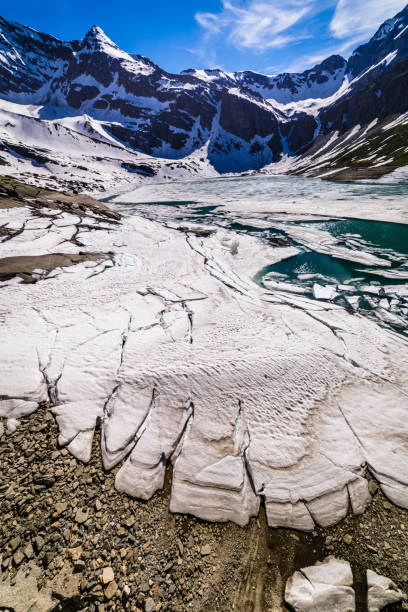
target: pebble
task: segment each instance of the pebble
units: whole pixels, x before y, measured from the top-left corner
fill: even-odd
[[[79,523],[77,524],[82,524],[86,522],[88,518],[88,511],[83,511],[80,509],[78,509],[75,516],[75,522]]]
[[[77,546],[77,547],[69,549],[68,550],[68,554],[70,557],[72,561],[76,561],[81,557],[82,553],[82,546]]]
[[[78,572],[82,572],[85,569],[86,565],[84,561],[80,559],[79,559],[74,562],[74,570]]]
[[[34,547],[37,553],[38,554],[42,549],[45,543],[45,541],[41,536],[37,536],[34,540]]]
[[[125,525],[129,528],[131,528],[135,523],[136,522],[134,517],[128,517],[124,522]]]
[[[64,511],[65,512],[67,508],[67,503],[65,502],[59,502],[55,504],[55,511],[59,517]]]
[[[184,547],[180,539],[177,539],[177,544],[180,555],[181,556],[183,556],[184,551]]]
[[[156,605],[154,600],[152,600],[154,599],[150,597],[145,600],[145,612],[154,612],[156,609]]]
[[[14,553],[13,558],[14,563],[17,567],[23,561],[24,557],[23,551],[19,550],[18,551]]]
[[[13,538],[9,543],[13,552],[15,552],[20,545],[21,543],[21,539],[18,535],[17,537]]]
[[[350,545],[352,543],[353,539],[351,535],[350,534],[346,534],[343,538],[343,541],[348,545]]]
[[[111,566],[108,566],[103,568],[102,573],[102,580],[103,584],[107,584],[113,581],[114,581],[114,574],[113,570]]]
[[[115,595],[118,588],[118,587],[117,583],[113,580],[111,583],[110,581],[104,592],[105,596],[108,600],[113,598],[114,594]]]
[[[29,559],[33,558],[34,554],[34,551],[32,546],[31,543],[29,543],[24,550],[24,554],[27,559]]]
[[[371,495],[374,495],[378,489],[378,485],[373,481],[369,481],[368,486],[369,491]]]
[[[202,556],[206,556],[210,554],[211,554],[211,550],[212,550],[210,545],[209,544],[205,544],[207,545],[202,546],[200,551]]]

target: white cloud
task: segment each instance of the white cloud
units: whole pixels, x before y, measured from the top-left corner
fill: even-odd
[[[222,16],[210,13],[196,13],[195,17],[198,23],[204,28],[210,32],[217,33],[224,27],[225,23],[223,23]]]
[[[339,0],[337,4],[335,12],[330,25],[330,29],[333,35],[339,39],[345,39],[352,38],[361,42],[372,35],[381,23],[403,9],[406,4],[406,0]]]
[[[228,40],[238,48],[243,48],[257,50],[262,50],[284,46],[290,42],[304,38],[304,35],[282,34],[292,27],[308,14],[316,0],[287,0],[282,9],[283,3],[277,0],[253,0],[241,5],[234,4],[229,0],[223,0],[223,9],[219,14],[209,13],[196,13],[196,20],[210,35],[226,31]]]
[[[204,64],[217,64],[217,55],[223,54],[225,60],[225,49],[229,44],[242,52],[251,51],[257,54],[280,49],[279,54],[269,55],[269,59],[289,71],[296,71],[309,68],[332,54],[340,54],[347,58],[358,45],[368,40],[385,20],[392,17],[403,8],[408,0],[221,0],[221,9],[218,13],[206,12],[198,12],[195,16],[197,22],[203,28],[204,34],[201,40],[199,56]],[[304,46],[298,42],[308,40]],[[296,52],[292,48],[297,43]]]

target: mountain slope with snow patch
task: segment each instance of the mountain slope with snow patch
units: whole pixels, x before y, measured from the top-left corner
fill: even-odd
[[[249,71],[229,73],[219,70],[187,70],[179,74],[170,74],[146,58],[124,52],[97,26],[92,27],[82,40],[65,42],[0,18],[0,168],[2,172],[55,186],[94,190],[108,189],[124,181],[176,175],[174,171],[212,174],[274,168],[287,168],[296,172],[326,173],[328,155],[331,167],[338,170],[347,164],[364,169],[369,166],[362,153],[350,159],[346,156],[339,158],[331,143],[353,140],[355,134],[368,134],[367,127],[375,121],[387,124],[408,112],[408,102],[405,94],[408,78],[408,12],[407,8],[384,23],[369,42],[358,47],[347,62],[341,56],[332,56],[320,64],[300,74],[263,75]],[[379,155],[381,144],[375,138],[366,146],[378,162],[376,175],[406,164],[405,153],[388,150],[386,157]],[[140,162],[151,170],[138,170]]]

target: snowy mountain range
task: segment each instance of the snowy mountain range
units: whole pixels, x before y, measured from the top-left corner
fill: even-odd
[[[0,18],[0,172],[49,186],[91,191],[109,189],[121,182],[157,176],[161,178],[249,171],[299,173],[340,179],[378,177],[408,165],[408,100],[406,96],[408,81],[408,7],[383,24],[369,42],[357,48],[347,61],[336,54],[303,73],[268,76],[249,71],[230,73],[219,70],[186,70],[179,74],[169,74],[147,58],[122,51],[97,25],[90,29],[83,40],[65,42],[27,27]]]

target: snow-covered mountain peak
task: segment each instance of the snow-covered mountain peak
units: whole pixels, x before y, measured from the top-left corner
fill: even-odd
[[[100,39],[107,39],[109,40],[107,36],[103,30],[98,25],[94,24],[89,30],[86,35],[84,39],[93,39],[91,38]]]
[[[93,26],[82,40],[65,42],[0,18],[0,99],[22,106],[22,111],[4,119],[5,134],[0,145],[0,162],[6,169],[13,157],[27,154],[27,158],[36,160],[53,159],[52,150],[67,136],[71,145],[87,139],[85,145],[97,166],[107,151],[95,157],[95,141],[121,154],[126,150],[132,158],[141,154],[153,159],[161,158],[181,160],[206,148],[206,160],[198,158],[199,164],[210,163],[217,172],[234,172],[258,169],[285,156],[294,158],[313,147],[330,141],[332,134],[355,133],[356,128],[408,111],[406,98],[408,54],[408,7],[391,19],[386,21],[371,40],[357,49],[348,61],[336,54],[301,73],[286,73],[269,76],[249,70],[229,73],[219,69],[188,69],[177,75],[167,72],[142,55],[130,55],[118,47],[99,26]],[[29,152],[23,134],[35,133]],[[28,120],[26,108],[37,107],[36,116]],[[132,165],[120,163],[121,172],[132,171]],[[11,125],[24,124],[24,133]],[[56,173],[55,164],[51,165],[50,172]],[[25,119],[16,118],[20,113]]]
[[[106,45],[110,47],[119,48],[106,34],[99,26],[95,25],[86,33],[82,43],[87,45],[96,49],[102,48]]]
[[[90,53],[101,52],[118,59],[124,59],[129,61],[133,61],[132,56],[120,49],[105,33],[99,26],[95,25],[88,31],[81,44],[80,53]]]

